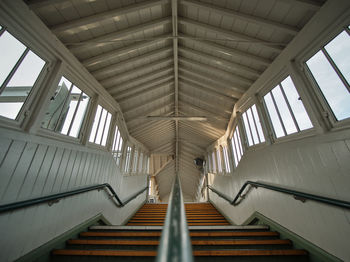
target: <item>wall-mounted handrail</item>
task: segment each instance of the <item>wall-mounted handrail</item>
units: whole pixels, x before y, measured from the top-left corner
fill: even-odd
[[[247,187],[249,185],[255,188],[259,187],[279,192],[291,195],[293,195],[295,199],[303,201],[310,200],[319,202],[327,204],[344,208],[350,209],[350,202],[342,200],[330,198],[322,196],[311,194],[282,187],[270,185],[265,183],[249,181],[246,181],[237,194],[234,199],[232,199],[209,185],[207,187],[212,191],[230,203],[235,206],[239,204],[245,197],[247,193],[243,195],[243,193]]]
[[[116,200],[115,205],[118,207],[122,207],[128,203],[142,193],[147,189],[148,189],[148,185],[128,198],[124,201],[121,201],[117,194],[114,190],[111,185],[107,183],[102,183],[104,184],[93,185],[64,192],[39,197],[22,201],[15,202],[3,205],[0,205],[0,213],[10,211],[21,208],[32,206],[37,204],[46,203],[52,204],[58,202],[60,199],[79,194],[95,190],[108,189],[110,193],[110,198]]]
[[[166,216],[159,247],[156,262],[165,262],[169,261],[180,262],[193,262],[192,245],[190,239],[187,225],[186,218],[184,203],[181,188],[180,182],[177,174],[176,175],[172,190],[169,200]]]

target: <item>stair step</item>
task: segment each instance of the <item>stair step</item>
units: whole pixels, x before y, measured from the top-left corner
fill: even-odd
[[[254,237],[264,236],[273,237],[278,237],[280,233],[271,231],[212,231],[214,232],[208,231],[202,231],[196,232],[190,231],[190,237],[245,237],[249,236]],[[107,231],[89,231],[80,233],[80,236],[85,237],[142,237],[161,237],[161,231],[113,231],[115,232]]]
[[[306,250],[290,249],[284,249],[280,250],[197,250],[193,251],[193,256],[305,256],[308,254]],[[155,251],[123,250],[88,250],[66,249],[59,249],[57,250],[53,250],[52,253],[54,255],[59,255],[82,256],[125,256],[123,257],[132,256],[156,256],[157,252]]]
[[[222,246],[226,245],[233,246],[238,245],[240,246],[245,245],[249,246],[250,245],[290,245],[292,244],[290,240],[275,239],[269,240],[192,240],[192,245],[196,246],[197,245],[218,246]],[[67,242],[70,245],[138,245],[136,246],[145,245],[151,245],[155,246],[159,245],[159,240],[119,240],[97,239],[72,239]]]
[[[189,230],[268,230],[269,228],[268,226],[264,225],[252,225],[240,226],[232,225],[228,225],[226,226],[191,226],[190,225]],[[101,225],[97,226],[92,226],[88,229],[95,230],[161,230],[164,228],[160,226],[128,226],[112,225],[104,226],[106,225],[100,226]]]

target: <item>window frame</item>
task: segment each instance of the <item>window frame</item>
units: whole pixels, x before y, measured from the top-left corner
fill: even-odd
[[[324,121],[329,125],[331,130],[336,130],[346,128],[350,126],[350,117],[338,121],[332,109],[322,91],[312,73],[306,62],[311,59],[314,55],[320,51],[322,51],[325,56],[327,60],[335,71],[341,82],[343,82],[342,78],[341,78],[331,62],[332,58],[327,56],[324,52],[329,53],[325,50],[325,46],[329,43],[340,34],[344,31],[348,33],[350,38],[350,31],[349,26],[340,26],[330,34],[326,37],[321,40],[317,46],[315,46],[300,58],[298,60],[300,64],[309,85],[311,86],[314,93],[321,108]]]
[[[34,83],[15,119],[8,118],[4,116],[0,116],[0,126],[13,128],[20,130],[24,128],[23,125],[26,120],[32,117],[31,115],[33,111],[31,108],[35,107],[39,104],[40,100],[38,94],[40,92],[45,88],[43,83],[45,82],[47,78],[51,76],[52,73],[48,71],[52,66],[51,60],[53,59],[50,55],[43,51],[38,49],[36,45],[30,42],[25,35],[19,35],[17,31],[12,29],[10,26],[1,25],[2,27],[1,31],[0,36],[6,31],[10,34],[25,46],[27,51],[31,51],[41,59],[44,61],[44,65],[42,69]],[[19,67],[23,61],[17,66]],[[16,63],[18,63],[18,59]],[[14,73],[15,74],[17,68]]]
[[[238,121],[242,122],[241,123],[241,127],[238,124],[232,129],[235,130],[237,125],[238,127],[239,126],[239,133],[241,140],[242,147],[246,147],[247,149],[252,148],[254,148],[264,146],[268,143],[265,142],[267,141],[266,134],[264,131],[264,117],[262,116],[257,103],[253,102],[244,106],[241,111]],[[251,113],[254,123],[254,125],[259,143],[255,144],[253,134],[251,128],[248,113],[247,113],[249,109]],[[257,125],[257,121],[252,110],[253,106],[255,106],[259,119],[261,130],[264,137],[263,136],[264,141],[261,140],[259,132]],[[249,139],[244,120],[244,113],[245,115],[246,113],[249,130],[253,144],[249,146]],[[242,136],[242,134],[244,136],[244,140]],[[232,130],[232,134],[235,132],[233,131]]]
[[[92,145],[98,146],[104,148],[108,148],[109,144],[109,140],[111,139],[111,136],[113,128],[113,122],[114,114],[108,109],[104,106],[99,103],[97,103],[96,110],[94,110],[95,114],[91,114],[91,125],[89,129],[89,135],[87,138],[87,142]],[[102,116],[103,109],[106,110],[107,114],[106,113],[105,122],[102,131],[101,139],[100,143],[96,143],[96,140],[100,125]],[[91,142],[90,139],[94,124],[94,122],[97,112],[97,110],[99,106],[102,108],[98,121],[95,134],[94,141]],[[107,125],[108,113],[111,115],[107,132],[106,142],[104,146],[102,143],[104,138],[104,135],[105,129]],[[114,127],[115,129],[115,124]]]

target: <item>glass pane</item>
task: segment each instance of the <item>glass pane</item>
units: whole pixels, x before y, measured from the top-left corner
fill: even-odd
[[[120,141],[118,149],[118,153],[117,164],[119,167],[121,158],[122,154],[122,150],[121,152],[123,143],[123,139],[120,135]]]
[[[29,51],[11,79],[7,86],[10,87],[25,87],[29,88],[29,91],[34,84],[43,68],[45,64],[45,61],[31,51]]]
[[[140,153],[139,164],[139,168],[137,169],[141,172],[142,171],[143,161],[143,153]]]
[[[350,94],[322,52],[321,50],[306,62],[316,81],[319,87],[331,108],[337,120],[342,120],[346,118],[350,117]]]
[[[101,144],[102,136],[103,129],[106,121],[107,116],[107,112],[103,107],[102,109],[102,113],[99,126],[98,127],[97,134],[95,142],[97,144]]]
[[[94,142],[97,130],[97,129],[99,122],[100,117],[102,108],[99,104],[98,107],[97,107],[95,116],[91,132],[89,140],[89,142]]]
[[[277,112],[273,103],[272,98],[270,93],[269,93],[264,96],[264,98],[265,104],[267,108],[272,124],[277,138],[281,137],[285,135],[280,122]]]
[[[58,129],[59,130],[61,130],[63,125],[64,117],[59,118],[60,114],[62,111],[67,112],[69,104],[69,100],[67,103],[64,109],[63,110],[65,100],[69,93],[69,90],[72,84],[66,78],[62,77],[59,83],[54,95],[50,98],[50,103],[47,110],[45,114],[44,120],[42,122],[42,127],[47,129],[54,130],[57,123]],[[64,113],[61,114],[64,116]]]
[[[350,53],[349,55],[350,47],[350,38],[347,32],[343,31],[328,44],[324,47],[329,54],[349,84],[350,80]]]
[[[284,126],[286,130],[287,134],[289,134],[297,132],[297,129],[294,123],[291,115],[285,100],[281,91],[280,86],[278,86],[273,89],[272,88],[272,93],[275,99],[276,103],[278,109],[283,122]]]
[[[213,168],[213,173],[216,173],[216,165],[215,154],[213,150],[212,154],[212,158]]]
[[[243,113],[243,120],[247,135],[248,141],[249,146],[252,146],[253,144],[253,143],[250,130],[248,123],[248,121],[246,113],[247,112]]]
[[[217,156],[218,166],[218,172],[221,173],[222,171],[222,162],[220,152],[220,150],[217,150],[216,152]]]
[[[237,125],[236,130],[235,132],[237,137],[238,143],[240,158],[243,154],[243,150],[241,142],[240,132],[238,127]]]
[[[2,85],[4,81],[7,77],[27,47],[24,45],[9,33],[5,31],[0,38],[0,50],[2,50],[1,54],[0,65],[0,85]]]
[[[229,172],[227,173],[231,172],[230,167],[230,165],[228,155],[227,147],[225,147],[227,146],[223,147],[223,151],[224,155],[225,163],[226,172]]]
[[[308,129],[313,127],[311,122],[302,102],[298,93],[292,81],[291,77],[287,77],[281,84],[284,91],[286,95],[288,102],[290,105],[299,127],[301,131],[302,130]]]
[[[234,140],[234,135],[231,139],[231,143],[232,149],[234,156],[234,162],[236,168],[238,163],[237,151],[236,153],[236,148]]]
[[[238,133],[236,131],[234,134],[235,146],[237,154],[237,161],[238,159],[237,163],[237,165],[240,160],[242,156],[241,152],[240,151],[239,144],[240,142],[238,137]]]
[[[90,97],[83,93],[77,112],[69,135],[73,137],[78,137],[82,123],[84,119],[84,118],[88,105]]]
[[[107,120],[104,131],[103,135],[102,144],[104,146],[106,145],[107,137],[108,137],[109,129],[111,120],[111,116],[112,116],[108,111]]]
[[[119,139],[118,134],[119,133],[118,126],[115,126],[115,131],[113,141],[112,152],[112,154],[114,150],[115,152],[118,146]]]
[[[252,110],[254,117],[258,130],[260,141],[261,142],[265,142],[264,136],[261,124],[260,119],[258,115],[256,106],[255,104],[252,106]]]
[[[69,102],[68,111],[65,115],[65,120],[63,125],[62,130],[59,130],[61,133],[67,135],[68,133],[69,127],[73,119],[73,116],[77,106],[80,94],[79,95],[77,94],[73,95],[72,93],[69,95],[68,104]]]
[[[15,119],[17,116],[19,111],[21,110],[23,103],[17,103],[7,102],[3,102],[3,100],[0,100],[0,115],[11,119]]]
[[[247,115],[248,117],[249,123],[251,130],[253,136],[254,144],[258,144],[259,142],[257,131],[255,127],[255,125],[251,110],[251,109],[250,107],[247,111]]]

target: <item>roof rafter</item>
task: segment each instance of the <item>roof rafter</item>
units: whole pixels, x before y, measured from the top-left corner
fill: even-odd
[[[93,25],[100,22],[117,18],[119,16],[144,9],[163,4],[167,1],[163,0],[150,0],[144,2],[131,4],[127,6],[115,9],[100,13],[77,19],[53,26],[51,29],[55,34],[59,34],[65,32],[72,34],[94,27]]]
[[[205,47],[211,50],[215,53],[224,54],[225,56],[229,56],[235,58],[248,59],[255,63],[259,64],[260,65],[267,66],[272,63],[272,60],[246,52],[235,49],[229,48],[225,46],[217,44],[213,42],[204,41],[200,41],[192,38],[186,38],[186,35],[181,35],[182,39],[187,42],[188,41],[194,44],[199,45],[203,47]]]
[[[179,23],[197,28],[216,34],[223,36],[226,39],[236,41],[242,43],[253,44],[261,46],[261,48],[277,53],[280,53],[283,49],[283,47],[281,47],[286,45],[286,43],[277,43],[271,42],[261,39],[249,36],[243,34],[228,30],[202,23],[196,21],[191,19],[185,18],[181,18],[180,20],[179,18]]]
[[[214,64],[224,70],[230,73],[234,72],[239,73],[243,73],[251,75],[254,77],[259,77],[261,73],[260,71],[254,69],[244,65],[240,64],[221,58],[201,52],[198,51],[193,49],[182,47],[180,49],[180,53],[182,52],[197,56],[204,59],[209,62]],[[227,71],[226,67],[230,68],[231,71]]]
[[[153,71],[152,74],[144,75],[142,75],[131,80],[121,83],[119,83],[108,88],[106,89],[114,96],[112,97],[117,98],[119,94],[124,94],[124,92],[128,92],[130,89],[143,84],[148,85],[148,82],[163,77],[169,76],[169,75],[173,70],[172,66],[168,66],[168,67]]]
[[[169,53],[173,50],[169,47],[165,47],[165,48],[158,49],[144,54],[143,55],[134,57],[121,62],[120,62],[104,67],[92,72],[93,75],[98,79],[100,79],[109,74],[113,73],[117,73],[117,71],[122,70],[126,67],[127,67],[135,63],[139,62],[143,60],[143,64],[149,62],[144,60],[148,60],[153,59],[165,54]]]
[[[285,24],[277,22],[263,18],[251,15],[236,11],[232,9],[228,9],[213,5],[191,0],[181,0],[181,4],[188,6],[196,7],[202,9],[222,15],[240,19],[248,22],[252,22],[268,28],[274,29],[287,34],[295,35],[299,32],[298,28]]]
[[[160,26],[164,26],[166,24],[170,23],[171,20],[167,17],[166,18],[162,18],[145,23],[140,24],[126,29],[115,32],[110,33],[97,37],[91,39],[76,43],[65,43],[69,45],[73,45],[68,49],[73,53],[78,52],[85,52],[92,49],[112,44],[116,41],[132,36],[132,34],[143,31],[149,29],[153,29]]]

